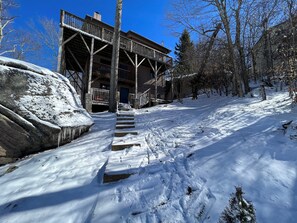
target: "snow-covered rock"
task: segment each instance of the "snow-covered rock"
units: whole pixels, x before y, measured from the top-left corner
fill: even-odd
[[[89,115],[82,107],[79,97],[69,82],[68,79],[57,73],[51,72],[50,70],[28,63],[4,57],[0,57],[0,165],[6,163],[11,162],[26,155],[61,145],[71,141],[79,136],[84,132],[88,130],[93,123],[92,119]]]

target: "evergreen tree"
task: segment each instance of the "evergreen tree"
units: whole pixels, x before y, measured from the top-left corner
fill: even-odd
[[[176,55],[175,64],[177,71],[177,72],[184,73],[188,73],[192,71],[193,59],[194,48],[194,43],[191,41],[189,32],[185,29],[181,35],[179,39],[179,42],[176,44],[174,54]]]
[[[183,92],[183,75],[193,73],[194,69],[195,49],[194,43],[191,41],[189,32],[185,29],[179,39],[179,42],[176,44],[174,54],[176,55],[175,64],[174,74],[175,78],[174,84],[177,92],[177,96],[179,100],[184,97]]]
[[[231,194],[231,197],[229,201],[229,206],[225,208],[220,217],[219,222],[220,223],[256,223],[256,219],[254,207],[252,203],[245,200],[243,196],[243,192],[241,187],[236,187],[236,192]]]

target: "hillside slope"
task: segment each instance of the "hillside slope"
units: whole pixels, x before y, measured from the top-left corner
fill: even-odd
[[[262,101],[258,98],[241,98],[213,96],[209,99],[202,95],[196,102],[186,98],[183,104],[175,103],[135,111],[138,136],[129,136],[122,139],[123,142],[136,141],[141,142],[141,147],[134,147],[118,152],[109,151],[115,124],[115,115],[108,113],[94,114],[95,124],[90,132],[68,145],[30,157],[15,164],[17,169],[0,177],[0,222],[150,222],[217,222],[220,214],[228,203],[228,199],[236,186],[242,186],[247,199],[255,203],[257,222],[294,222],[297,217],[297,139],[296,108],[292,107],[287,92],[268,93],[268,101]],[[125,180],[116,183],[102,184],[101,180],[105,164],[109,160],[110,168],[128,167],[138,165],[134,175]],[[0,167],[0,172],[4,173],[9,166]],[[290,125],[283,125],[292,121]]]

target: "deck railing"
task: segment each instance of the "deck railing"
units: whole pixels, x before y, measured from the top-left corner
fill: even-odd
[[[92,99],[92,103],[94,104],[107,105],[109,104],[109,90],[105,89],[95,88],[91,88]],[[120,93],[118,92],[117,91],[116,100],[119,101],[119,99]]]
[[[70,28],[84,32],[97,38],[112,45],[113,31],[103,28],[98,25],[83,19],[70,13],[65,11],[61,11],[61,25]],[[120,48],[140,55],[150,59],[156,60],[163,63],[167,64],[171,66],[172,64],[172,58],[165,54],[161,52],[138,42],[132,40],[121,35],[120,40]]]
[[[94,104],[101,105],[108,105],[109,103],[109,90],[105,89],[95,88],[91,88],[92,99],[92,103]],[[146,90],[146,91],[139,95],[139,108],[140,108],[146,105],[150,102],[151,98],[150,89]],[[129,94],[129,103],[131,103],[132,104],[135,99],[135,95],[133,94]],[[118,90],[117,95],[117,100],[118,102],[120,97],[120,93]]]
[[[109,90],[96,88],[93,88],[91,89],[92,97],[93,104],[108,104],[109,102]]]
[[[150,102],[151,95],[150,94],[150,89],[151,91],[150,87],[149,89],[142,93],[139,97],[139,106],[140,108],[144,106]]]

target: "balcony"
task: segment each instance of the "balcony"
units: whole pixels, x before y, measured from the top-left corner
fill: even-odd
[[[93,23],[65,11],[61,11],[61,26],[80,32],[85,35],[92,37],[108,44],[112,45],[113,31],[102,27],[98,24]],[[130,39],[122,35],[121,34],[120,41],[120,48],[129,52],[135,53],[147,58],[151,59],[170,66],[172,65],[172,58],[165,54],[157,50],[143,44]]]

